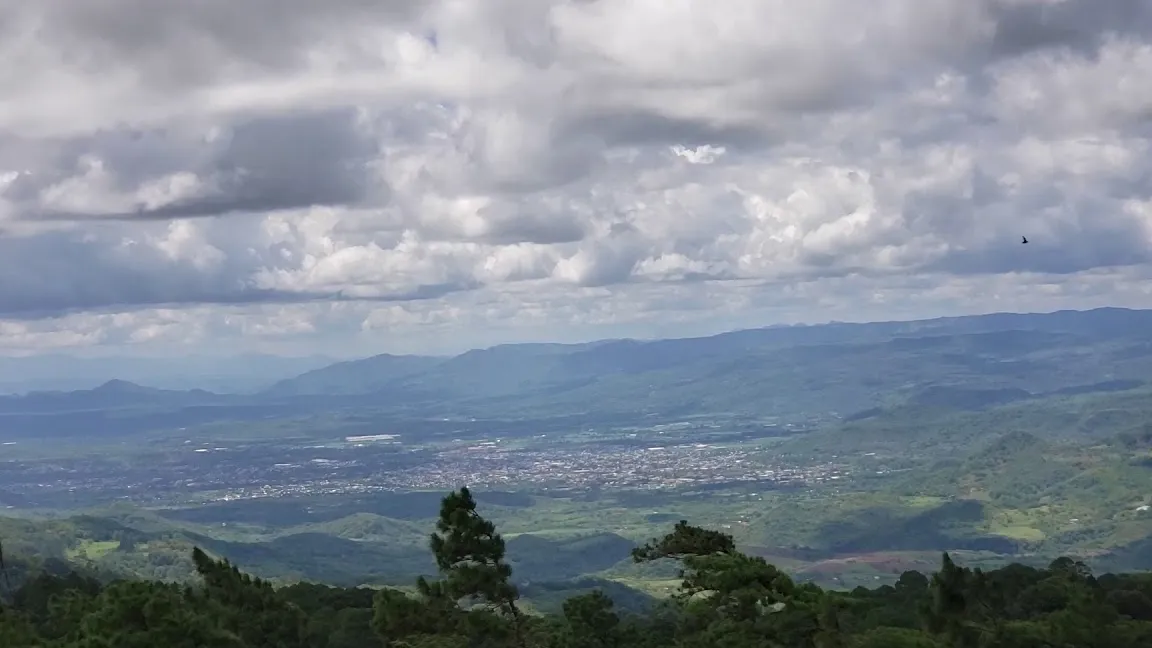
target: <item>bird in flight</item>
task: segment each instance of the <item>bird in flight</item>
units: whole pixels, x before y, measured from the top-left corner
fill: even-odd
[[[1029,242],[1027,238],[1022,236],[1022,244],[1028,244]]]

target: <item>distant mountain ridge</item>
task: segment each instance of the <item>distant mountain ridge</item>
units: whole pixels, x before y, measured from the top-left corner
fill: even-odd
[[[415,375],[433,368],[445,360],[439,357],[381,354],[367,358],[340,362],[306,372],[297,376],[279,381],[261,393],[273,396],[291,396],[313,394],[331,394],[368,393],[386,388],[391,381]]]
[[[1049,334],[1039,343],[1069,340],[1077,336],[1143,336],[1152,341],[1152,310],[1103,308],[1087,311],[1060,311],[1042,314],[1002,313],[922,320],[867,323],[843,323],[748,329],[701,337],[652,340],[622,339],[570,344],[542,343],[509,344],[474,350],[449,358],[385,355],[336,364],[282,381],[264,393],[323,394],[370,393],[422,374],[425,381],[461,379],[464,374],[481,373],[491,376],[512,369],[511,364],[530,359],[538,364],[520,381],[546,385],[564,374],[640,373],[744,352],[843,344],[863,344],[893,340],[895,345],[916,341],[946,342],[949,337],[968,335],[974,352],[1003,350],[1022,345],[1035,345],[1036,332]]]
[[[336,362],[334,358],[318,355],[295,357],[250,353],[227,357],[189,356],[174,362],[171,358],[122,356],[110,357],[84,357],[50,353],[22,357],[0,356],[0,394],[22,394],[34,391],[64,391],[88,389],[111,378],[164,389],[183,390],[198,388],[220,393],[248,393],[265,389],[278,380]]]
[[[156,406],[197,405],[226,402],[229,397],[199,389],[185,390],[171,390],[154,388],[119,379],[112,379],[94,388],[70,391],[35,391],[16,396],[0,396],[0,412],[38,411],[47,408],[66,408],[72,410],[95,409],[109,409],[138,406],[143,402]]]
[[[287,378],[255,394],[218,394],[202,390],[158,390],[115,379],[94,389],[0,397],[0,414],[62,413],[116,408],[166,409],[171,420],[187,415],[198,421],[215,416],[270,418],[341,408],[402,411],[409,416],[466,416],[495,418],[583,416],[593,412],[607,416],[712,412],[758,415],[802,416],[834,407],[842,416],[894,404],[892,398],[915,399],[932,406],[984,407],[1043,393],[1133,387],[1152,376],[1152,310],[1101,309],[1040,314],[1001,313],[925,320],[776,327],[735,331],[704,337],[644,341],[628,339],[571,344],[541,343],[507,344],[446,357],[386,354],[331,364]]]

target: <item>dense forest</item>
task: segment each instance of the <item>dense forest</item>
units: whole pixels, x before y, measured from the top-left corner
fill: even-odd
[[[198,549],[192,553],[199,577],[196,585],[124,580],[104,582],[90,575],[46,569],[0,586],[6,594],[0,612],[0,646],[62,648],[368,648],[936,648],[1120,648],[1152,645],[1152,574],[1107,574],[1096,578],[1083,563],[1060,557],[1043,570],[1018,564],[987,571],[959,566],[945,553],[939,571],[929,576],[909,570],[893,585],[842,592],[799,583],[761,558],[738,552],[730,535],[679,522],[670,533],[634,550],[634,561],[678,561],[683,581],[677,594],[642,614],[617,612],[612,599],[598,591],[568,599],[557,617],[541,616],[519,605],[519,595],[504,555],[505,543],[493,524],[477,513],[473,495],[465,487],[443,498],[437,528],[429,543],[440,577],[418,579],[412,588],[342,588],[306,583],[278,588]]]

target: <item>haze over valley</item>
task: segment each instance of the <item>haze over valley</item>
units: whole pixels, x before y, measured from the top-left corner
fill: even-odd
[[[783,562],[802,577],[838,585],[890,579],[941,551],[967,552],[988,564],[1075,554],[1102,566],[1146,567],[1149,533],[1151,423],[1152,311],[1101,309],[1040,314],[1001,314],[931,320],[750,329],[701,338],[506,345],[445,357],[383,355],[340,362],[279,379],[257,393],[163,390],[114,378],[88,389],[11,395],[0,399],[4,454],[0,501],[9,511],[7,546],[18,546],[21,528],[30,547],[47,519],[82,530],[57,545],[62,558],[126,534],[139,538],[125,549],[83,554],[97,566],[145,575],[179,569],[164,551],[141,550],[159,541],[171,549],[206,541],[265,577],[391,582],[409,577],[415,563],[395,557],[418,546],[439,493],[467,484],[506,533],[562,543],[590,537],[617,543],[611,562],[572,567],[570,577],[595,576],[642,589],[662,587],[668,574],[646,580],[626,566],[628,548],[656,534],[668,521],[684,518],[729,532],[741,546]],[[303,547],[333,542],[320,559]]]

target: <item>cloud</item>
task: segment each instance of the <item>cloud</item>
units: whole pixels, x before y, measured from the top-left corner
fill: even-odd
[[[1000,56],[1015,56],[1038,50],[1067,47],[1082,55],[1093,55],[1105,40],[1113,35],[1143,39],[1147,37],[1147,27],[1152,21],[1152,7],[1140,0],[1118,0],[1104,4],[1087,0],[1059,0],[1055,1],[1035,1],[1001,2],[996,8],[996,20],[993,41],[993,51]]]
[[[213,132],[196,147],[184,145],[183,167],[172,167],[172,139],[161,133],[128,132],[118,137],[97,137],[83,143],[84,150],[107,149],[103,155],[72,163],[72,182],[65,185],[50,182],[22,189],[29,199],[24,219],[42,221],[117,220],[160,220],[265,212],[303,207],[356,205],[368,200],[387,202],[387,185],[373,185],[368,166],[376,153],[374,145],[356,132],[356,117],[351,109],[250,118],[234,125],[226,132]],[[35,177],[19,177],[25,185],[34,185]]]
[[[530,337],[689,331],[871,313],[928,314],[1005,307],[983,285],[1037,307],[1075,307],[1099,300],[1152,307],[1148,287],[1152,229],[1152,7],[1139,0],[951,0],[658,2],[654,0],[211,1],[163,6],[139,0],[0,2],[0,97],[0,298],[9,345],[189,345],[209,334],[237,340],[410,348],[473,343]]]

